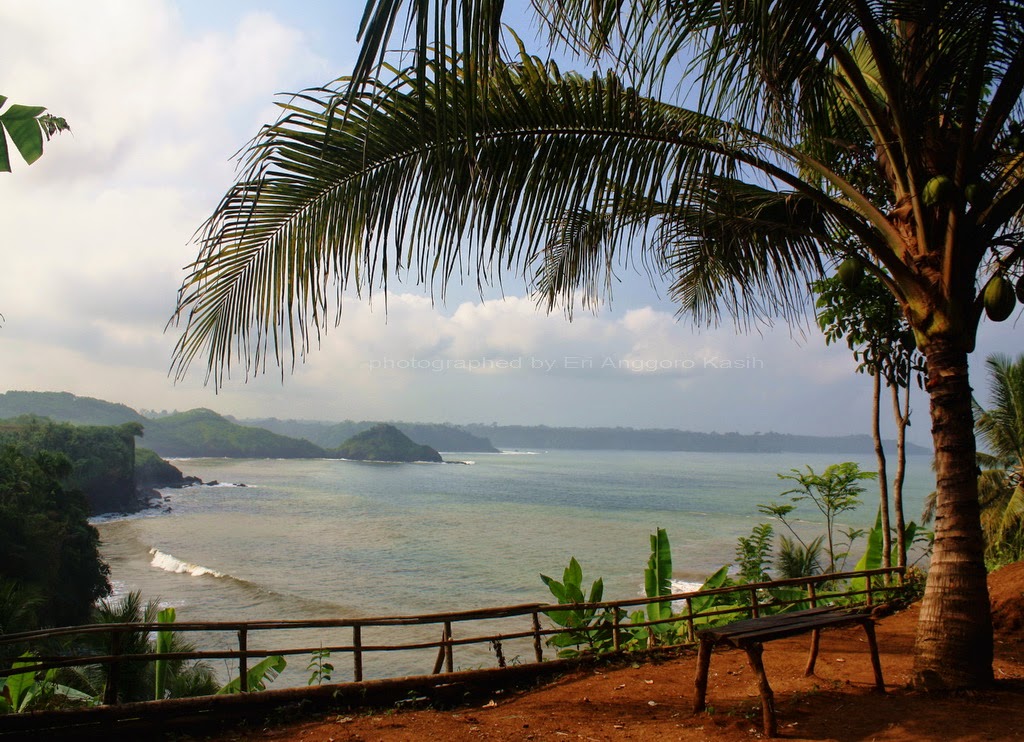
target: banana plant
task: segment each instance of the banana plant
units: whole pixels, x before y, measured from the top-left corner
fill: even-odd
[[[586,645],[590,651],[601,652],[610,650],[614,645],[611,622],[614,615],[610,609],[578,608],[547,611],[548,617],[558,625],[571,630],[553,636],[547,643],[560,648],[559,657],[574,656],[580,651],[571,648]],[[561,582],[541,573],[541,579],[559,603],[569,605],[600,602],[603,597],[603,579],[599,578],[592,583],[588,597],[583,592],[583,571],[577,560],[573,556],[563,573]]]
[[[699,593],[727,586],[730,582],[729,571],[731,565],[726,564],[709,577],[705,581],[699,589],[698,594],[693,596],[690,601],[694,617],[694,624],[698,626],[710,626],[723,624],[736,619],[739,614],[727,614],[719,616],[696,616],[700,614],[719,608],[738,608],[742,605],[736,600],[735,594],[719,594],[703,595]]]
[[[45,113],[46,107],[11,104],[0,115],[0,172],[11,172],[10,157],[7,142],[8,136],[27,164],[32,164],[42,155],[44,135],[48,141],[55,133],[71,130],[66,120],[60,117]],[[9,100],[0,94],[0,109]]]
[[[36,671],[28,671],[7,676],[0,686],[0,715],[11,713],[22,713],[32,709],[33,705],[47,698],[57,695],[63,696],[68,700],[87,705],[93,705],[97,702],[91,695],[70,687],[55,682],[56,668],[51,668],[41,674]],[[27,652],[11,665],[13,670],[38,664],[34,654]]]
[[[154,683],[155,701],[164,699],[168,670],[168,665],[166,659],[156,659],[154,673]],[[161,630],[156,633],[155,652],[160,655],[172,651],[173,637],[173,632],[168,630]],[[173,607],[166,607],[157,614],[157,621],[162,624],[174,623],[176,612]]]
[[[287,662],[283,656],[272,655],[248,669],[246,675],[248,691],[262,691],[266,689],[266,685],[273,681],[286,668]],[[241,689],[240,676],[230,681],[217,691],[217,695],[240,693]]]
[[[648,598],[672,595],[672,560],[670,543],[665,529],[660,528],[650,536],[651,552],[644,574],[645,580],[645,593]],[[656,638],[665,641],[670,641],[679,628],[677,624],[661,623],[648,627],[649,644],[653,644]],[[670,619],[673,614],[671,601],[651,603],[646,606],[648,620],[652,622]],[[636,615],[632,620],[636,622]]]
[[[875,524],[868,534],[867,541],[867,548],[855,566],[855,571],[871,570],[880,568],[883,560],[883,529],[880,508],[876,516]],[[909,545],[914,543],[922,528],[912,521],[905,526],[903,543]],[[858,577],[851,580],[851,587],[857,591],[867,590],[867,578]],[[895,547],[893,548],[892,563],[896,563]]]

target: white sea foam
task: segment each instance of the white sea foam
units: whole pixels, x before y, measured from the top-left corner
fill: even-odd
[[[697,592],[702,587],[702,583],[681,580],[675,579],[671,579],[671,588],[673,593]]]
[[[181,574],[188,574],[192,576],[198,576],[209,575],[215,577],[227,577],[228,575],[218,572],[209,568],[182,561],[169,554],[167,554],[156,549],[152,549],[148,552],[152,555],[151,565],[169,572]]]

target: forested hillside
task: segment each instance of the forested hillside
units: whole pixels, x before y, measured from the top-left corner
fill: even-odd
[[[301,458],[320,458],[328,455],[324,449],[308,441],[286,437],[264,429],[239,425],[208,409],[201,408],[146,421],[145,430],[145,445],[165,457]]]
[[[86,426],[55,422],[32,416],[24,416],[0,422],[0,445],[11,446],[24,455],[33,456],[42,452],[51,452],[65,455],[71,464],[65,483],[70,490],[80,491],[85,496],[92,514],[136,510],[138,503],[134,473],[135,437],[141,433],[141,425],[133,422],[110,426]]]
[[[372,428],[381,423],[370,421],[346,421],[335,423],[316,421],[267,419],[237,420],[241,424],[261,427],[283,435],[306,439],[326,449],[336,448],[349,438]],[[459,427],[449,424],[391,422],[394,426],[415,441],[439,451],[456,452],[498,452],[487,438],[474,435]]]

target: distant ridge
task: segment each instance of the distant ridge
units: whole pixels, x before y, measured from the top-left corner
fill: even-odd
[[[287,420],[237,420],[203,408],[148,419],[128,406],[62,392],[9,391],[0,395],[0,420],[30,414],[82,425],[116,425],[132,421],[144,425],[144,445],[162,456],[278,457],[283,458],[329,457],[343,441],[374,426],[376,422]],[[601,427],[595,428],[473,424],[463,425],[393,422],[394,426],[418,443],[439,451],[492,452],[501,449],[633,450],[756,453],[780,453],[873,454],[873,444],[869,435],[813,436],[776,433],[705,433],[672,429],[642,429],[626,427]],[[930,449],[907,443],[908,454],[931,454]],[[893,441],[885,441],[886,449],[894,448]]]
[[[624,450],[769,453],[792,452],[805,453],[864,454],[874,453],[874,444],[869,435],[856,435],[824,437],[774,433],[741,434],[737,433],[704,433],[674,429],[592,428],[468,424],[463,426],[470,433],[487,437],[500,448],[600,450]],[[907,443],[907,454],[930,454],[931,450]],[[884,441],[885,447],[895,449],[895,441]]]
[[[335,448],[348,439],[377,425],[380,421],[346,421],[334,423],[318,421],[282,420],[275,418],[260,419],[239,419],[235,421],[241,424],[264,428],[279,434],[308,440],[326,449]],[[414,423],[390,421],[389,423],[417,442],[443,452],[481,452],[495,453],[499,450],[487,438],[471,434],[462,428],[451,424]]]

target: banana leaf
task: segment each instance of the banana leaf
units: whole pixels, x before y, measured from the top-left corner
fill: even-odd
[[[155,701],[164,699],[168,669],[167,660],[159,659],[155,661],[154,674],[154,687]],[[162,630],[156,633],[155,653],[160,654],[170,652],[172,648],[173,632]],[[176,612],[172,606],[160,611],[157,616],[157,621],[162,624],[169,624],[175,622]]]
[[[655,597],[672,594],[671,580],[672,570],[672,561],[670,544],[665,529],[658,528],[656,534],[650,535],[651,547],[651,553],[645,573],[645,592],[648,597]],[[670,618],[672,611],[670,602],[648,604],[647,609],[649,620],[653,621]]]
[[[271,682],[285,669],[287,662],[284,657],[275,655],[266,658],[249,669],[246,674],[248,691],[261,691],[266,689],[266,685]],[[217,691],[217,694],[232,694],[241,692],[240,677],[236,677]]]

